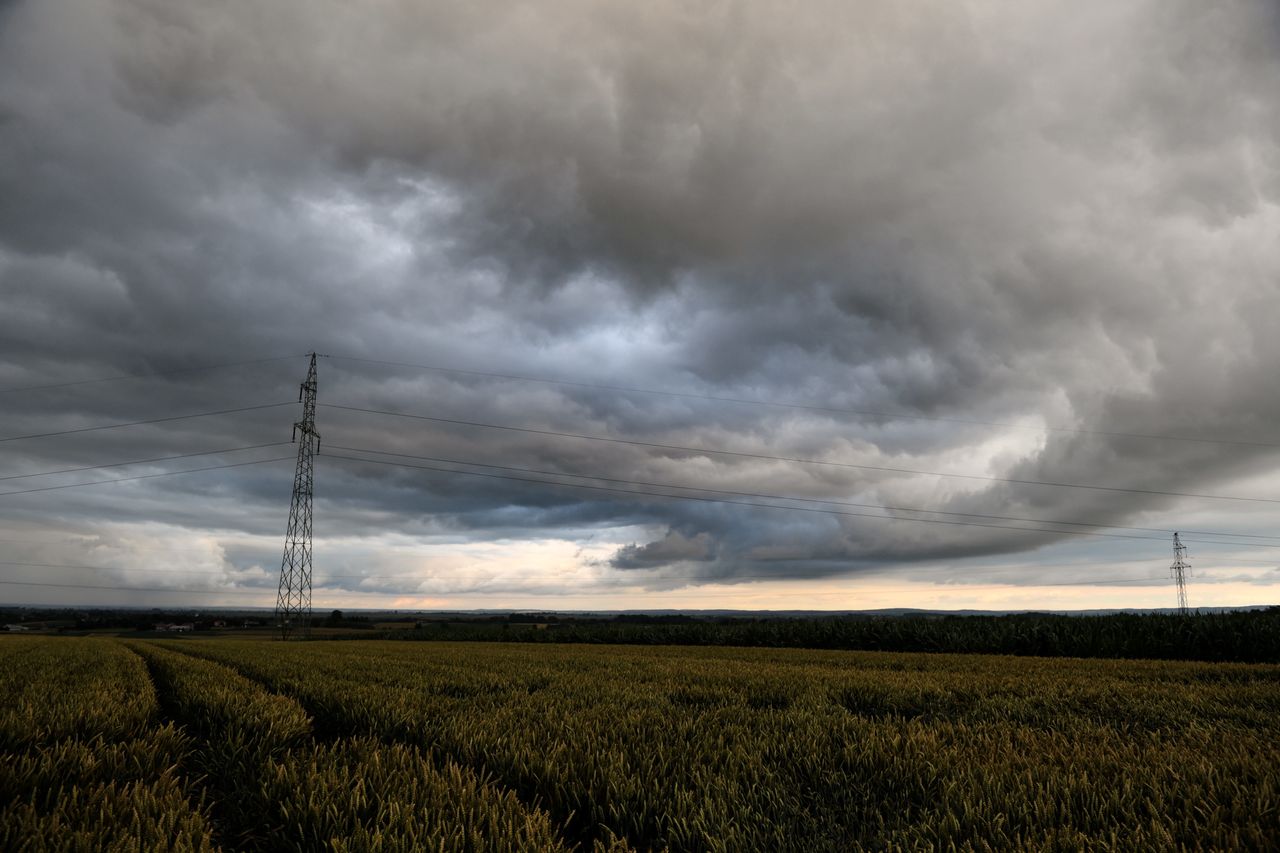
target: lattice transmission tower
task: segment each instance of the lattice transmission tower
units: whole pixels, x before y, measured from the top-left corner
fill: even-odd
[[[1179,533],[1175,531],[1173,539],[1175,559],[1171,566],[1171,574],[1175,581],[1177,589],[1179,611],[1181,615],[1187,615],[1188,607],[1185,576],[1191,573],[1191,566],[1186,559],[1186,547],[1180,540]]]
[[[297,463],[283,554],[275,616],[282,639],[289,639],[290,635],[307,636],[310,630],[312,587],[312,511],[315,455],[319,452],[320,436],[315,428],[317,396],[317,354],[312,352],[308,372],[300,390],[300,401],[303,405],[303,419],[293,425],[293,439],[298,445]]]

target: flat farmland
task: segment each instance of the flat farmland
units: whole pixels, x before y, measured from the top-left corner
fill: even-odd
[[[887,850],[973,849],[1076,850],[1275,849],[1280,830],[1280,666],[768,649],[387,642],[149,641],[8,636],[0,640],[0,747],[5,751],[0,848],[15,850]]]

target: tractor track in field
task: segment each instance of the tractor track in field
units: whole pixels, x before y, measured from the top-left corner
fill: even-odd
[[[200,753],[205,747],[205,741],[198,733],[191,730],[187,722],[176,712],[171,686],[157,671],[152,659],[137,650],[131,642],[124,642],[125,649],[140,659],[145,667],[156,697],[161,719],[174,724],[192,739],[190,749],[179,762],[185,779],[192,789],[200,792],[207,807],[208,822],[215,847],[221,850],[235,850],[246,849],[244,845],[246,839],[243,831],[231,832],[230,828],[236,821],[228,821],[219,787],[209,784],[208,777],[197,763]]]
[[[391,733],[362,731],[334,719],[314,702],[306,697],[282,688],[271,679],[247,667],[189,648],[182,648],[166,645],[161,648],[195,659],[215,664],[237,674],[273,695],[288,698],[302,707],[312,721],[312,741],[317,744],[331,744],[350,737],[370,737],[387,744],[398,744],[418,749],[438,771],[442,771],[446,762],[450,762],[471,772],[493,790],[514,795],[523,807],[531,813],[544,812],[549,816],[558,839],[566,850],[591,850],[596,840],[589,827],[574,819],[574,815],[547,808],[539,803],[541,799],[531,787],[511,784],[492,768],[464,760],[457,752],[436,747],[427,749],[406,734],[401,736]]]

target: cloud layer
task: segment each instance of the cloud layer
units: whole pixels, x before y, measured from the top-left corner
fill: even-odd
[[[218,3],[89,0],[73,4],[14,2],[0,16],[0,389],[321,350],[323,402],[670,445],[908,469],[1169,492],[1276,494],[1271,471],[1280,345],[1274,331],[1280,259],[1280,14],[1270,2],[1129,2],[1086,11],[1043,2],[750,4],[731,2],[612,4],[574,0],[533,3]],[[1025,552],[1069,537],[620,495],[330,460],[318,491],[333,537],[417,536],[454,545],[567,542],[588,550],[561,559],[599,584],[634,578],[657,589],[703,580],[830,576],[876,565]],[[396,419],[321,408],[326,443],[634,481],[977,514],[1168,527],[1199,515],[1251,532],[1252,517],[1173,497],[832,468]],[[270,571],[287,488],[288,463],[2,499],[6,526],[54,525],[61,535],[141,523],[259,542],[217,558],[230,571]],[[297,361],[5,395],[4,436],[289,400],[304,366]],[[191,421],[0,444],[5,470],[17,474],[287,439],[290,408]],[[479,377],[356,362],[340,355],[881,414],[862,415]],[[357,575],[378,560],[343,552],[342,565]],[[1234,444],[1133,438],[1135,434],[1238,441]]]

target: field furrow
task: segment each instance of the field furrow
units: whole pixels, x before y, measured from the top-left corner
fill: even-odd
[[[438,767],[417,749],[358,735],[315,743],[311,718],[293,699],[274,693],[226,666],[153,643],[140,643],[135,646],[147,659],[160,685],[162,703],[200,737],[203,747],[197,752],[228,845],[241,850],[403,850],[441,849],[462,851],[553,850],[560,847],[546,814],[525,808],[511,793],[498,790],[491,782],[454,763]]]

